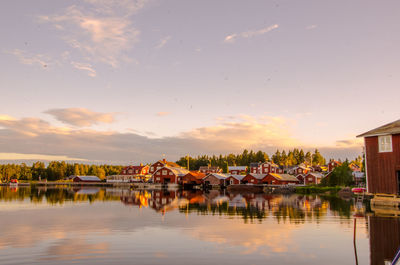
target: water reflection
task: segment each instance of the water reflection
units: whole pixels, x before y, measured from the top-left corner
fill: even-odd
[[[0,264],[55,264],[69,264],[73,262],[85,264],[108,264],[112,261],[119,260],[116,264],[184,264],[189,257],[193,264],[217,263],[244,264],[319,264],[323,259],[325,264],[354,264],[353,231],[354,216],[358,215],[353,199],[344,200],[330,196],[279,195],[247,193],[232,193],[214,190],[204,192],[197,190],[190,191],[134,190],[119,188],[77,187],[50,188],[33,186],[13,189],[0,186]],[[400,243],[400,219],[378,217],[371,213],[364,213],[364,217],[357,217],[357,250],[359,264],[380,264],[391,259]]]

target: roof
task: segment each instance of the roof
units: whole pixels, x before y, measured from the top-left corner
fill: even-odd
[[[255,178],[260,180],[264,178],[266,175],[267,174],[247,174],[253,176]]]
[[[261,164],[268,164],[274,167],[280,167],[278,165],[271,161],[267,161]]]
[[[279,180],[286,181],[300,181],[297,178],[291,175],[287,174],[283,174],[269,173],[271,175],[275,178]]]
[[[250,167],[258,167],[263,163],[259,162],[252,162],[251,164],[250,162]]]
[[[179,165],[175,163],[170,161],[159,160],[155,163],[159,162],[167,166],[171,167],[175,167],[179,168],[180,167]]]
[[[201,166],[200,165],[199,170],[203,170],[201,169],[205,170],[206,169],[217,170],[221,169],[217,166]]]
[[[312,173],[308,173],[307,175],[311,175],[315,177],[316,178],[322,178],[325,176],[323,174],[316,172],[310,172]]]
[[[399,120],[389,123],[374,129],[366,132],[357,136],[358,137],[366,137],[383,135],[394,134],[400,134],[400,118]]]
[[[207,178],[207,177],[212,175],[213,176],[219,179],[225,179],[227,176],[225,174],[215,173],[211,173],[209,174],[205,177],[203,178]]]
[[[205,173],[194,171],[192,171],[187,174],[185,175],[189,175],[189,174],[196,178],[197,179],[202,179],[206,176]]]
[[[84,181],[102,181],[96,176],[75,176]]]
[[[156,170],[154,174],[158,171],[165,169],[169,169],[170,170],[177,176],[183,176],[189,173],[190,173],[190,171],[184,168],[179,167],[175,167],[165,166],[161,168],[157,170]]]
[[[230,175],[227,177],[231,177],[236,179],[240,181],[241,180],[246,176],[244,175]]]
[[[229,166],[228,169],[231,170],[246,170],[247,168],[247,166]]]

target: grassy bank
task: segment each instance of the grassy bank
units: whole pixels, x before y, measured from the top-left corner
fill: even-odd
[[[323,194],[328,192],[332,194],[332,193],[336,193],[341,190],[342,187],[337,186],[333,187],[312,186],[311,186],[306,186],[302,187],[296,187],[295,192],[299,194]]]

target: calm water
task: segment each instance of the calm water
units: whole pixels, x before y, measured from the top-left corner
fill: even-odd
[[[175,192],[147,191],[136,191],[108,188],[22,188],[14,189],[0,187],[0,264],[188,264],[318,264],[357,264],[353,241],[354,221],[356,217],[356,247],[358,264],[383,264],[384,260],[392,257],[399,244],[399,219],[377,217],[372,213],[355,215],[354,201],[325,197],[292,195],[232,194],[213,191],[208,193],[179,191]]]

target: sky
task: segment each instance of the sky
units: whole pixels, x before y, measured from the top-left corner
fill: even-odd
[[[0,160],[63,160],[125,164],[149,163],[164,157],[173,161],[184,155],[240,153],[245,149],[261,150],[271,154],[278,149],[302,148],[308,150],[319,149],[326,158],[353,158],[362,153],[363,141],[355,135],[399,119],[400,77],[400,33],[399,1],[346,0],[324,1],[257,1],[222,0],[218,1],[148,0],[83,0],[77,1],[29,0],[3,0],[0,4]]]

